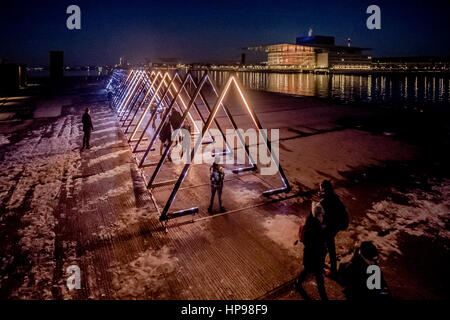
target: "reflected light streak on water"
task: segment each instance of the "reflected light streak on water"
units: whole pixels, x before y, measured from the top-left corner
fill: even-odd
[[[423,107],[423,105],[436,105],[448,107],[450,102],[449,92],[450,80],[443,76],[401,75],[376,75],[310,74],[294,73],[290,74],[251,72],[238,72],[239,77],[244,86],[249,89],[303,96],[314,96],[324,98],[330,98],[344,103],[363,102],[397,106],[404,106]],[[210,74],[218,85],[222,85],[230,73],[223,71],[211,71]],[[201,78],[201,72],[193,72],[197,77]]]

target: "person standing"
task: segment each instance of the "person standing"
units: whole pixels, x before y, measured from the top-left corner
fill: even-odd
[[[310,299],[301,285],[311,273],[315,276],[319,293],[322,300],[328,300],[325,288],[323,276],[322,274],[326,252],[324,233],[322,227],[323,217],[324,213],[320,203],[313,203],[311,212],[307,218],[305,224],[300,226],[299,233],[299,240],[304,243],[303,262],[304,267],[295,282],[296,290],[306,299]]]
[[[172,108],[169,118],[169,120],[172,127],[172,130],[175,131],[181,127],[182,123],[182,115],[177,110],[173,109]],[[176,138],[175,145],[177,145],[182,139],[182,135],[179,131]]]
[[[90,109],[86,108],[85,112],[82,117],[83,130],[84,134],[83,138],[83,142],[82,151],[84,148],[89,149],[90,147],[90,137],[92,130],[93,132],[93,127],[91,118],[90,113]]]
[[[335,193],[331,183],[329,180],[323,180],[320,185],[320,203],[324,210],[323,228],[324,230],[325,240],[330,262],[330,269],[326,271],[326,275],[332,277],[336,275],[337,267],[337,262],[335,244],[335,238],[338,232],[347,229],[349,222],[349,217],[345,207],[336,193]]]
[[[211,193],[211,195],[210,204],[208,208],[208,212],[211,214],[213,213],[213,209],[214,199],[216,193],[218,194],[218,198],[220,210],[220,212],[225,212],[225,208],[222,205],[222,194],[224,178],[225,175],[223,167],[216,161],[215,161],[210,168]]]

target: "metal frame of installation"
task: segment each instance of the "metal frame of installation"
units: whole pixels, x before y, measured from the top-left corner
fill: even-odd
[[[263,196],[270,196],[276,194],[290,192],[291,188],[277,157],[274,153],[270,142],[256,114],[245,97],[236,73],[231,73],[220,93],[208,72],[205,72],[197,84],[189,69],[182,78],[177,70],[169,72],[168,70],[156,69],[149,71],[142,69],[133,69],[127,74],[123,71],[115,70],[106,88],[112,91],[113,95],[111,100],[122,130],[127,137],[133,153],[144,153],[142,158],[138,162],[139,168],[157,165],[147,185],[148,190],[162,186],[175,184],[160,215],[160,221],[164,223],[170,219],[198,212],[198,206],[169,213],[170,208],[188,172],[200,145],[214,142],[214,138],[209,131],[213,121],[224,140],[226,148],[222,154],[232,153],[225,135],[216,118],[218,111],[222,108],[231,124],[249,161],[250,166],[234,169],[233,173],[237,174],[244,171],[257,170],[257,166],[250,153],[249,149],[228,108],[224,103],[224,99],[230,93],[229,89],[234,85],[254,125],[270,153],[271,159],[277,167],[283,184],[281,188],[264,191]],[[191,161],[185,164],[177,179],[155,183],[156,178],[174,143],[173,139],[166,147],[158,162],[145,163],[148,156],[154,150],[154,144],[166,121],[169,121],[169,114],[176,106],[183,116],[177,129],[181,129],[187,118],[194,124],[195,133],[201,133],[200,137],[196,139],[190,153]],[[216,98],[212,109],[201,91],[207,83],[212,89]],[[147,130],[154,121],[159,107],[165,108],[160,122],[152,135]],[[201,132],[196,125],[191,113],[193,107],[203,124]],[[206,120],[200,110],[199,105],[195,102],[199,98],[210,114]],[[151,140],[146,148],[138,149],[144,140]],[[188,84],[196,90],[191,94],[187,89]],[[182,97],[182,93],[190,100],[186,103]],[[142,125],[145,125],[138,138],[136,138]],[[210,140],[204,141],[208,135]],[[144,124],[146,116],[148,121]],[[151,137],[145,137],[146,133]]]

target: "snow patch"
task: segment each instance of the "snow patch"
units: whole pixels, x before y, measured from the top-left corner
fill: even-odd
[[[123,174],[127,172],[130,173],[130,164],[126,163],[124,164],[119,166],[113,169],[105,171],[105,172],[94,175],[91,176],[86,179],[85,183],[93,183],[97,182],[102,179],[114,177]]]
[[[118,212],[114,212],[115,220],[113,223],[107,226],[100,226],[98,232],[94,232],[92,235],[102,240],[105,240],[118,235],[123,232],[129,232],[142,223],[146,222],[146,221],[150,222],[151,219],[155,219],[154,212],[148,206],[143,208],[132,208],[124,211]]]
[[[129,153],[129,150],[127,149],[123,149],[125,150],[121,150],[111,153],[89,160],[89,166],[92,166],[99,163],[117,158],[118,158],[122,155]]]
[[[176,271],[178,259],[171,254],[169,248],[166,246],[158,250],[150,249],[140,254],[138,258],[125,265],[119,263],[108,270],[112,276],[112,285],[114,289],[114,297],[121,299],[160,299],[169,298],[166,296],[167,288],[166,276]]]
[[[408,199],[407,204],[399,204],[394,202],[389,199],[374,203],[368,212],[366,217],[355,230],[359,241],[372,241],[380,251],[382,255],[388,255],[391,253],[402,254],[399,245],[399,236],[402,232],[415,237],[426,237],[432,239],[441,239],[450,240],[450,231],[447,226],[450,216],[450,180],[445,180],[440,184],[432,187],[433,192],[427,192],[419,190],[405,194],[393,189],[394,194],[399,194]],[[371,230],[373,225],[382,229],[381,233]]]
[[[0,135],[0,146],[2,145],[9,144],[10,142],[7,136],[5,135]]]
[[[291,215],[285,215],[279,214],[271,218],[267,218],[263,223],[263,225],[266,230],[266,235],[272,240],[284,248],[293,252],[295,252],[295,255],[299,256],[300,252],[296,246],[294,246],[294,242],[298,239],[298,235],[299,227],[303,220],[297,216]]]
[[[71,184],[73,176],[78,175],[81,162],[80,153],[73,151],[78,143],[79,134],[77,117],[70,116],[60,118],[48,125],[30,132],[29,136],[14,144],[14,149],[7,150],[4,154],[4,160],[0,164],[0,185],[2,190],[14,190],[6,206],[7,211],[5,215],[20,214],[22,226],[17,232],[21,237],[18,243],[22,252],[27,256],[31,267],[22,284],[11,293],[11,297],[23,299],[53,299],[51,290],[55,265],[54,255],[56,218],[54,212],[58,204],[59,195],[64,183],[64,178],[67,178],[66,189]],[[5,252],[5,260],[14,264],[12,252]],[[17,212],[19,207],[24,211]]]

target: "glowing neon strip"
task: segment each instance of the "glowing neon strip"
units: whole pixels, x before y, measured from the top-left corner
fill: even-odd
[[[119,114],[120,117],[122,118],[125,113],[129,108],[129,104],[131,97],[134,97],[141,83],[144,82],[145,78],[144,79],[145,72],[145,70],[142,74],[141,72],[141,79],[137,82],[132,91],[132,93],[128,98],[127,102],[124,104],[122,109]],[[145,82],[144,85],[145,87]]]
[[[128,97],[127,101],[122,105],[122,109],[119,111],[119,115],[120,117],[123,116],[124,113],[128,107],[129,103],[131,98],[135,95],[136,91],[141,83],[142,83],[143,79],[142,74],[141,77],[138,81],[137,80],[132,90],[130,95]]]
[[[151,83],[146,79],[150,79],[145,71],[145,79],[144,77],[145,83],[148,87],[148,89],[144,97],[139,105],[137,111],[145,102],[145,101],[150,93],[157,78],[155,77],[153,81]],[[132,105],[128,113],[128,114],[125,119],[122,119],[123,123],[125,123],[128,119],[133,109],[133,107]],[[155,74],[153,71],[150,75],[151,76]]]
[[[167,111],[161,120],[161,122],[153,135],[150,143],[146,150],[144,155],[139,163],[139,167],[142,167],[148,155],[152,148],[157,136],[160,132],[162,128],[165,121],[168,121],[169,113],[172,109],[177,99],[181,93],[181,88],[184,88],[188,80],[191,76],[189,73],[185,78],[181,85],[180,89],[172,100],[169,106]],[[168,151],[167,147],[165,152],[160,159],[148,185],[146,186],[149,188],[155,179],[162,165],[162,163],[167,155]],[[189,108],[192,106],[194,98],[192,97],[190,102],[183,113],[182,124],[185,120],[186,116],[186,112],[189,113]],[[137,144],[133,152],[137,152]],[[175,76],[173,79],[175,80]]]
[[[196,142],[194,147],[191,152],[191,162],[192,162],[197,151],[200,145],[204,135],[209,128],[210,124],[211,124],[213,119],[216,115],[219,108],[232,81],[231,79],[228,79],[224,89],[220,95],[220,96],[208,118],[207,122],[202,132],[202,136]],[[185,164],[181,173],[176,183],[162,212],[160,217],[160,221],[168,220],[168,212],[172,204],[176,197],[177,192],[184,180],[190,167],[190,163]]]
[[[191,121],[194,125],[195,129],[195,133],[200,133],[200,131],[190,113],[189,111],[188,114],[188,115]],[[187,108],[185,103],[181,96],[179,96],[180,99],[185,109]],[[174,86],[175,90],[175,92],[178,92],[178,90],[173,82],[172,81],[172,86]],[[178,74],[177,72],[174,77],[178,77],[178,78],[181,82],[181,79]],[[169,92],[171,95],[173,100],[174,96],[169,88]],[[170,74],[169,76],[169,80],[171,80]],[[166,83],[165,83],[166,85],[168,84]]]
[[[168,73],[164,74],[163,80],[159,85],[156,91],[151,100],[144,111],[139,120],[138,123],[133,131],[133,132],[129,140],[130,141],[134,139],[135,137],[135,135],[143,120],[148,110],[153,102],[157,92],[159,92],[160,89],[163,83],[165,78],[168,74],[166,74]]]
[[[257,167],[255,162],[251,156],[250,152],[247,147],[244,139],[239,132],[237,126],[232,117],[230,112],[229,111],[222,102],[219,104],[223,107],[222,108],[232,124],[234,129],[235,130],[241,144],[244,149],[251,164],[253,169],[257,169],[255,168]],[[217,92],[216,88],[208,73],[207,77],[210,84],[216,96],[219,97],[219,95]],[[243,168],[245,169],[240,168],[240,172],[249,168]]]
[[[132,87],[137,79],[137,78],[139,74],[137,71],[133,77],[130,82],[125,88],[124,92],[123,93],[118,101],[117,105],[116,112],[120,112],[120,108],[124,101],[127,97],[129,93],[129,91]]]
[[[126,115],[130,115],[128,114],[133,110],[135,105],[138,103],[139,99],[142,95],[142,93],[146,90],[147,84],[146,80],[144,77],[141,82],[141,85],[136,88],[136,92],[133,96],[133,98],[123,110],[119,120],[119,122],[123,121]]]
[[[277,157],[272,151],[271,144],[266,135],[263,131],[261,131],[262,127],[259,121],[248,104],[239,85],[237,80],[236,80],[235,76],[232,76],[235,84],[241,97],[242,98],[247,109],[250,114],[253,121],[255,125],[258,129],[271,155],[271,157],[277,167],[284,185],[284,188],[269,190],[264,192],[263,194],[266,195],[282,192],[290,192],[291,188]]]
[[[137,108],[125,131],[125,133],[127,133],[135,118],[139,110],[139,108]],[[162,75],[160,72],[158,72],[155,77],[151,85],[151,87],[152,89],[155,83],[158,79],[158,78],[163,76]],[[154,92],[152,95],[151,101],[149,102],[153,102],[153,100],[155,97],[157,93],[158,92]],[[145,104],[145,99],[140,106],[139,107],[143,106],[141,105],[144,104]],[[150,103],[149,105],[151,105]]]
[[[261,135],[266,136],[262,131],[261,133],[262,128],[259,121],[248,104],[244,96],[237,80],[233,74],[227,81],[225,86],[220,95],[208,119],[204,129],[203,127],[202,137],[196,141],[195,145],[191,152],[191,163],[195,156],[205,133],[208,129],[216,115],[218,110],[222,104],[224,98],[229,89],[230,85],[234,82],[245,105],[254,123],[261,134]],[[178,179],[160,216],[160,221],[167,221],[172,215],[175,216],[179,213],[188,212],[195,208],[177,211],[176,213],[170,214],[168,212],[175,198],[178,191],[186,176],[190,166],[190,163],[186,163]],[[268,148],[272,158],[278,168],[284,187],[282,188],[270,190],[263,192],[264,197],[274,194],[284,192],[289,192],[291,189],[277,158],[273,153],[270,143],[265,136],[265,143]]]
[[[141,134],[140,138],[136,141],[138,141],[134,148],[133,152],[138,152],[138,148],[144,136],[147,129],[154,117],[156,113],[156,110],[155,112],[151,114],[150,118]],[[164,100],[166,97],[170,90],[170,84],[166,86],[166,90],[162,96],[160,101],[158,105],[162,104],[161,103],[165,104]],[[163,123],[166,119],[168,110],[167,110],[164,117],[162,121]],[[156,138],[156,134],[152,136],[152,142]],[[173,105],[174,101],[174,99],[170,100],[173,102],[166,106]],[[146,151],[146,156],[150,150],[150,146]],[[161,126],[162,128],[162,123],[159,124],[158,129],[158,131]],[[175,78],[169,82],[171,83],[173,82]],[[165,76],[167,75],[168,77],[168,73],[166,72]],[[167,83],[164,81],[164,77],[163,79],[163,83]]]
[[[131,70],[131,71],[128,76],[126,81],[123,83],[123,87],[122,88],[115,98],[114,101],[115,104],[117,104],[120,100],[122,97],[125,91],[128,87],[130,83],[128,82],[131,75],[133,74],[133,78],[131,79],[134,79],[134,76],[135,70]]]
[[[122,111],[124,107],[125,106],[127,105],[137,86],[140,82],[142,77],[142,71],[139,71],[137,77],[134,82],[132,86],[131,90],[129,90],[125,100],[125,103],[122,102],[119,107],[117,111],[120,117]]]
[[[139,110],[139,108],[137,108],[133,116],[130,121],[126,130],[125,129],[125,133],[127,133],[135,118]],[[159,77],[163,77],[162,76],[160,72],[158,72],[153,80],[151,84],[150,89],[153,89],[154,84],[155,84]],[[144,103],[145,105],[145,100],[143,100],[140,106],[138,107],[141,107]],[[152,95],[153,98],[156,93],[155,91]],[[152,74],[154,74],[153,72]]]
[[[166,92],[162,98],[164,98],[168,92],[171,94],[172,98],[171,102],[167,105],[169,109],[167,112],[171,110],[174,103],[178,106],[183,113],[185,112],[181,108],[176,101],[180,97],[181,91],[181,87],[179,91],[175,85],[174,86],[176,90],[176,95],[173,95],[170,89],[171,85],[168,85],[164,78],[163,81],[167,88]],[[141,150],[146,152],[140,162],[140,168],[145,160],[149,152],[152,147],[157,134],[160,132],[160,128],[166,120],[168,116],[164,116],[155,133],[152,137],[152,141],[146,150]],[[148,122],[137,143],[134,148],[133,152],[139,152],[138,148],[149,124]],[[193,122],[196,128],[197,128],[195,123],[192,118],[191,114],[183,100],[182,101],[186,110],[188,110],[187,113]],[[173,82],[169,74],[168,76],[171,80],[171,84],[173,84],[176,77],[181,81],[181,79],[177,72],[176,72],[173,78]],[[192,81],[192,77],[189,73],[186,77],[185,82],[188,78]],[[184,86],[183,88],[189,98],[190,96]],[[209,132],[208,133],[212,140],[214,140]],[[165,104],[164,100],[159,102]],[[195,100],[192,103],[196,106]],[[149,121],[149,123],[152,119],[152,116]],[[166,75],[169,73],[167,72],[164,74]],[[199,109],[198,111],[201,117]],[[198,129],[197,132],[201,132]]]

